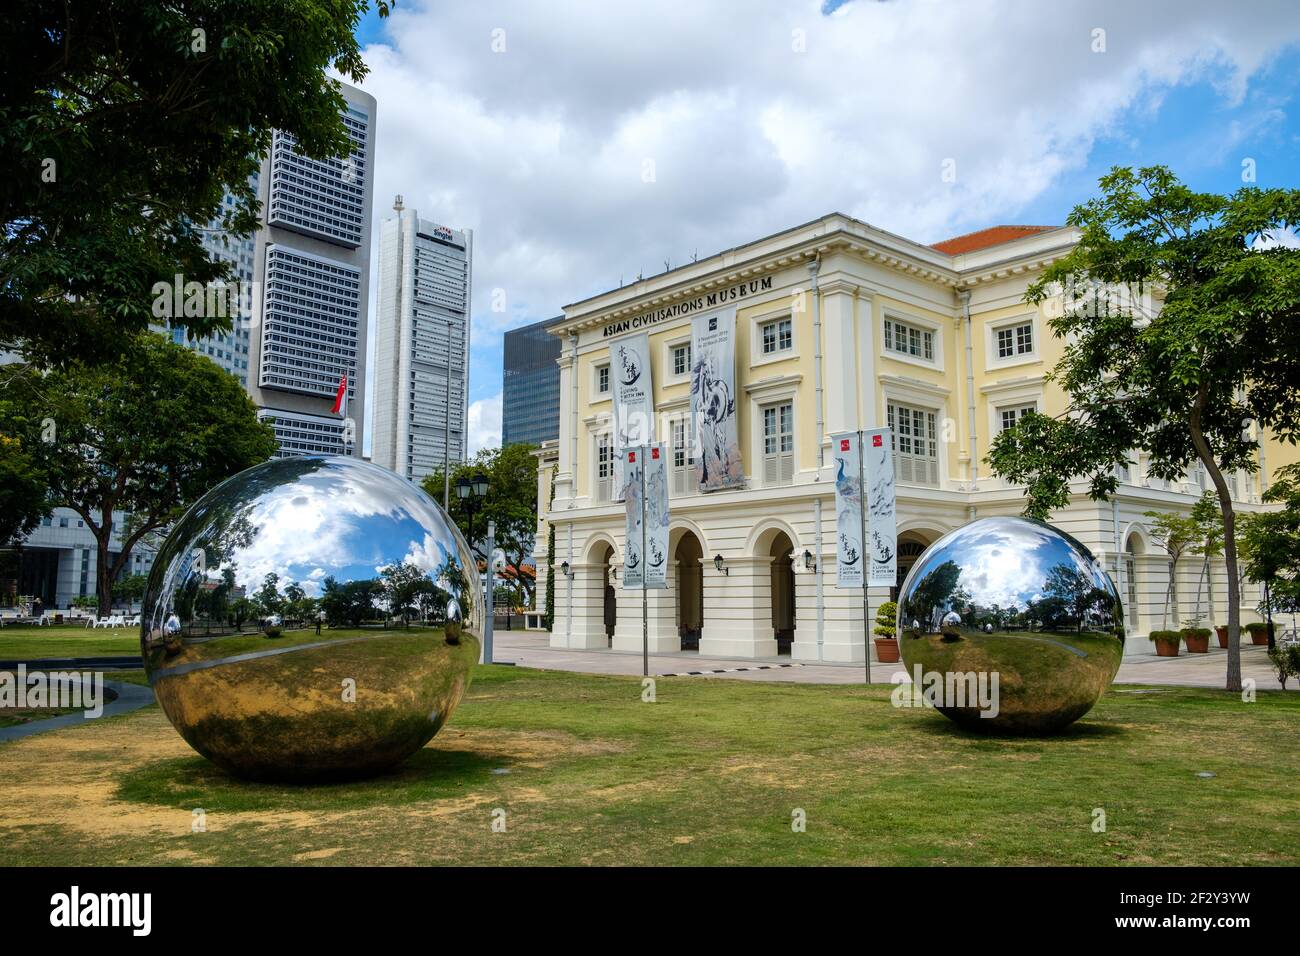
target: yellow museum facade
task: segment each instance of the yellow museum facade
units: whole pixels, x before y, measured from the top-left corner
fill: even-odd
[[[705,656],[772,657],[785,654],[802,661],[862,661],[878,605],[894,597],[893,587],[871,588],[869,620],[864,628],[861,591],[835,588],[835,508],[830,433],[890,426],[896,466],[899,579],[937,537],[979,516],[1019,513],[1023,491],[991,476],[982,462],[992,436],[1029,409],[1058,415],[1065,407],[1063,394],[1047,377],[1062,351],[1046,324],[1059,300],[1029,307],[1023,295],[1040,270],[1072,249],[1077,233],[1071,228],[998,226],[929,247],[840,213],[825,217],[566,307],[552,334],[562,336],[560,436],[538,452],[537,599],[546,593],[548,531],[554,526],[554,605],[550,644],[556,647],[642,649],[641,592],[621,589],[625,507],[613,500],[611,348],[625,336],[649,334],[656,439],[668,445],[671,520],[668,589],[648,592],[649,641],[652,654],[697,648]],[[1175,484],[1148,477],[1144,458],[1136,456],[1113,502],[1093,502],[1079,483],[1070,506],[1054,514],[1051,521],[1086,544],[1105,564],[1125,601],[1129,655],[1150,653],[1146,632],[1162,627],[1169,577],[1167,558],[1151,538],[1147,510],[1187,512],[1209,482],[1197,469]],[[689,390],[692,317],[723,306],[736,308],[736,403],[745,487],[702,494],[695,488]],[[1199,606],[1207,626],[1226,620],[1226,574],[1221,558],[1203,586],[1199,558],[1183,558],[1177,569],[1169,627],[1176,627]],[[1257,474],[1229,477],[1242,511],[1257,508],[1270,471],[1295,458],[1294,450],[1265,438]],[[1243,620],[1256,620],[1257,587],[1246,584]]]

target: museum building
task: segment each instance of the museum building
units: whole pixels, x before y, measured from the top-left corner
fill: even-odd
[[[626,508],[615,499],[611,354],[623,338],[648,333],[656,440],[668,444],[670,515],[668,589],[648,591],[649,644],[652,654],[698,648],[702,656],[789,657],[804,661],[862,661],[878,606],[891,599],[917,557],[937,538],[979,516],[1019,514],[1024,491],[988,474],[983,462],[991,437],[1029,410],[1063,413],[1065,396],[1047,377],[1063,349],[1046,324],[1061,300],[1028,306],[1023,295],[1042,269],[1067,253],[1078,239],[1072,227],[997,226],[932,245],[919,244],[843,214],[836,213],[568,306],[548,331],[561,338],[559,439],[539,449],[537,549],[539,612],[553,573],[552,647],[642,650],[641,592],[621,588]],[[1069,507],[1052,515],[1053,523],[1088,546],[1107,568],[1124,599],[1129,655],[1150,653],[1147,631],[1162,628],[1170,576],[1167,557],[1150,537],[1148,511],[1188,511],[1210,483],[1200,467],[1173,484],[1148,476],[1144,456],[1134,455],[1113,502],[1092,502],[1079,482]],[[865,627],[860,590],[836,588],[834,475],[829,435],[884,426],[891,428],[897,489],[898,577],[894,587],[871,587]],[[692,317],[709,310],[735,307],[735,395],[744,487],[703,493],[696,486],[690,392]],[[1226,622],[1226,572],[1221,558],[1203,582],[1200,557],[1180,560],[1170,596],[1169,627],[1176,627],[1199,607],[1206,627]],[[1295,450],[1264,436],[1257,474],[1227,476],[1242,511],[1258,508],[1271,471],[1295,459]],[[1245,584],[1242,621],[1254,620],[1259,589]]]

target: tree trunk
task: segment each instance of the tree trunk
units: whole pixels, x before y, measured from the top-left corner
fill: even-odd
[[[111,528],[103,527],[96,531],[97,553],[96,581],[98,608],[97,614],[101,617],[107,616],[111,613],[113,570],[109,560],[111,536]]]
[[[1228,583],[1228,657],[1226,679],[1226,690],[1234,692],[1241,692],[1240,605],[1240,593],[1238,585],[1237,555],[1235,533],[1235,515],[1229,489],[1202,430],[1202,417],[1207,395],[1207,384],[1202,382],[1192,409],[1190,420],[1190,436],[1199,458],[1204,465],[1214,485],[1220,505],[1224,527],[1224,549]]]

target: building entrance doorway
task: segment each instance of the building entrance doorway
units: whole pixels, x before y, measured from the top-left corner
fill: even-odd
[[[770,548],[771,562],[771,594],[772,624],[779,654],[790,655],[795,629],[795,586],[792,557],[793,544],[785,532],[778,532],[774,537]]]
[[[682,535],[675,550],[677,599],[677,624],[682,650],[698,650],[703,622],[703,584],[702,547],[694,534],[687,532]]]

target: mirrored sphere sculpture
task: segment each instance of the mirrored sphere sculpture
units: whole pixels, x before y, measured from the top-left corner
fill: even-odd
[[[905,580],[898,597],[901,657],[921,694],[952,720],[976,730],[1018,733],[1049,733],[1068,725],[1091,709],[1112,681],[1123,657],[1124,635],[1121,602],[1113,582],[1082,543],[1044,523],[1017,517],[990,517],[977,520],[940,538],[920,556]]]
[[[483,604],[476,561],[456,527],[421,489],[384,468],[350,458],[329,456],[276,459],[237,474],[201,498],[174,527],[155,560],[145,594],[141,641],[145,668],[163,711],[191,747],[227,771],[253,779],[308,780],[366,775],[394,765],[424,746],[438,731],[463,696],[479,654]]]

